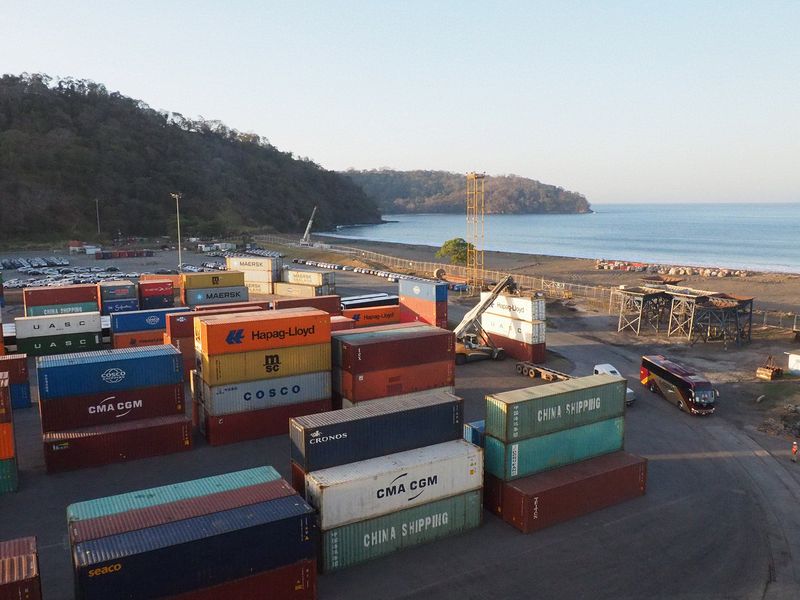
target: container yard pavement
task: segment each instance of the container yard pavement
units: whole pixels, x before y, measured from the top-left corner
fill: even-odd
[[[612,362],[627,376],[640,398],[626,414],[626,450],[650,457],[647,496],[526,536],[485,511],[483,526],[466,534],[402,552],[319,578],[320,598],[374,599],[405,598],[732,598],[796,598],[800,583],[800,469],[788,461],[788,451],[772,455],[725,419],[724,397],[716,415],[705,419],[691,418],[636,384],[639,354],[622,347],[603,345],[584,335],[565,333],[569,326],[549,331],[548,346],[573,362],[575,374],[589,374],[595,363]],[[192,452],[48,476],[44,472],[38,415],[35,407],[15,414],[20,463],[20,492],[0,497],[0,540],[26,535],[38,535],[43,588],[46,600],[72,598],[72,576],[68,548],[65,509],[68,503],[267,464],[290,479],[288,436],[211,448],[196,436],[197,446]],[[466,421],[483,418],[485,394],[524,387],[531,382],[515,374],[513,360],[500,363],[483,362],[456,367],[456,391],[465,399]],[[377,278],[337,272],[337,285],[342,294],[393,290],[396,286]],[[783,450],[773,438],[754,438],[770,449]]]

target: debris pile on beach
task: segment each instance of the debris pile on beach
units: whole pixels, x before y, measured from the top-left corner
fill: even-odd
[[[740,270],[716,268],[708,268],[684,266],[675,266],[611,260],[598,259],[594,262],[596,270],[614,270],[634,272],[642,272],[665,275],[680,276],[699,276],[709,278],[740,277],[746,277],[752,275],[752,272],[745,270]]]

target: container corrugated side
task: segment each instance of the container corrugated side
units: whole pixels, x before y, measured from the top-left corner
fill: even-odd
[[[464,404],[462,399],[447,393],[435,392],[423,394],[413,398],[366,403],[354,408],[295,418],[290,421],[291,459],[306,471],[314,471],[458,439],[463,421]]]
[[[194,307],[194,312],[206,314],[210,314],[214,311],[222,311],[228,309],[234,309],[243,312],[247,311],[248,312],[270,309],[270,303],[267,301],[250,301],[246,302],[241,302],[225,303],[216,305],[206,306],[201,305]]]
[[[528,322],[501,316],[484,313],[481,316],[481,326],[486,333],[500,335],[516,341],[522,342],[526,344],[536,344],[546,342],[546,323],[543,321]]]
[[[308,500],[320,512],[320,527],[324,530],[371,518],[481,488],[483,476],[483,450],[460,439],[435,445],[312,472],[306,475],[306,492]]]
[[[402,299],[403,296],[421,299],[431,302],[443,302],[448,300],[448,283],[429,280],[401,279],[399,282],[399,294]]]
[[[338,366],[352,374],[376,370],[416,365],[426,363],[454,360],[455,354],[455,340],[453,332],[433,327],[398,331],[388,336],[384,334],[361,336],[339,341],[337,353]]]
[[[323,400],[329,400],[331,396],[331,371],[319,371],[319,372],[265,380],[217,386],[209,386],[204,382],[201,399],[207,413],[217,416]]]
[[[486,396],[486,433],[505,442],[543,435],[608,419],[623,416],[625,409],[626,384],[624,378],[602,374],[584,377],[495,394]]]
[[[183,288],[187,290],[217,288],[225,288],[244,287],[244,273],[232,270],[231,271],[208,273],[185,273],[181,274],[181,284]]]
[[[164,345],[164,340],[163,338],[164,330],[148,330],[144,331],[119,333],[112,333],[111,338],[112,347],[116,349],[138,347]]]
[[[483,510],[480,491],[476,490],[375,518],[354,523],[323,532],[321,538],[321,571],[329,572],[348,567],[398,551],[447,537],[460,534],[481,524]]]
[[[25,317],[44,316],[70,314],[92,312],[98,311],[98,305],[96,301],[94,302],[86,302],[63,304],[32,306],[26,308],[25,313]]]
[[[340,296],[336,295],[323,295],[312,298],[275,298],[273,302],[274,309],[279,310],[291,308],[309,307],[319,309],[334,315],[340,314],[341,311]]]
[[[35,317],[19,317],[15,319],[16,336],[18,340],[41,337],[48,337],[57,335],[94,333],[102,331],[100,313],[95,310],[95,312],[73,314],[51,315]]]
[[[168,279],[164,279],[162,280],[155,280],[139,281],[138,286],[138,294],[141,299],[151,297],[161,297],[165,296],[174,297],[174,286],[172,281]]]
[[[18,468],[16,458],[0,460],[0,494],[15,492],[18,488]]]
[[[417,298],[410,297],[401,299],[401,322],[423,322],[441,328],[447,328],[448,305],[446,301],[433,303]]]
[[[335,285],[335,271],[303,269],[290,268],[282,271],[282,281],[291,284],[296,284],[312,286]]]
[[[171,308],[163,308],[151,310],[145,310],[125,312],[121,312],[111,315],[111,332],[118,333],[134,332],[152,330],[162,330],[166,329],[166,321],[167,315],[174,313],[186,312],[190,310],[188,307],[175,307]]]
[[[172,313],[167,316],[165,328],[167,333],[173,338],[194,337],[194,319],[200,316],[210,316],[218,314],[231,314],[257,312],[262,310],[266,310],[266,307],[256,306],[249,303],[242,303],[242,307],[231,307],[227,305],[225,308],[204,307],[204,310],[198,310],[188,313]]]
[[[343,315],[352,319],[357,328],[370,327],[377,325],[399,323],[400,321],[400,308],[398,304],[397,306],[385,306],[349,309],[343,310]]]
[[[273,295],[273,283],[269,282],[265,282],[246,280],[245,287],[247,288],[249,297],[254,298],[269,296]]]
[[[320,344],[231,354],[212,355],[200,354],[197,361],[197,370],[208,385],[215,386],[286,377],[321,371],[331,371],[331,347],[329,343]]]
[[[283,260],[279,258],[263,257],[251,257],[226,257],[226,263],[228,270],[263,270],[279,275],[283,264]]]
[[[484,447],[485,427],[485,420],[473,421],[475,422],[464,423],[463,432],[463,436],[465,440],[480,447]]]
[[[80,303],[92,303],[97,307],[98,297],[98,293],[97,286],[93,284],[79,284],[67,286],[27,288],[23,289],[23,301],[26,313],[29,307]]]
[[[543,436],[525,439],[506,444],[490,435],[485,436],[485,457],[486,471],[504,480],[510,480],[561,467],[601,455],[622,450],[624,439],[624,417],[619,417],[553,433]]]
[[[544,297],[498,295],[485,311],[494,315],[516,319],[529,322],[538,321],[544,321],[546,318],[546,303]],[[481,301],[486,300],[491,294],[491,292],[481,292]]]
[[[27,383],[29,378],[29,374],[27,364],[27,355],[23,353],[9,354],[0,356],[0,371],[8,373],[9,381],[10,384]]]
[[[11,394],[9,380],[6,373],[0,371],[0,423],[10,423],[12,420],[12,409]]]
[[[23,383],[13,384],[10,385],[10,393],[12,409],[27,408],[31,406],[32,402],[30,387],[28,381]]]
[[[42,600],[38,563],[38,557],[36,552],[7,558],[0,558],[0,597],[4,600]]]
[[[183,300],[188,306],[201,305],[209,305],[236,302],[243,302],[247,301],[249,297],[247,288],[243,285],[235,287],[206,288],[190,289],[184,290]]]
[[[443,386],[420,391],[384,397],[380,399],[380,404],[390,401],[409,399],[423,397],[428,394],[433,393],[445,393],[455,395],[455,386]],[[349,400],[338,397],[338,399],[341,404],[340,408],[347,409],[357,407],[367,406],[373,401],[360,402],[354,403]],[[337,399],[336,393],[334,391],[334,400]]]
[[[330,295],[335,291],[335,286],[331,285],[311,286],[313,285],[292,284],[281,282],[277,282],[273,284],[274,293],[278,295],[303,298]]]
[[[546,358],[546,343],[532,344],[527,344],[498,335],[489,333],[487,336],[492,344],[496,347],[503,349],[507,356],[520,361],[539,363],[545,362]]]
[[[335,369],[334,380],[334,390],[344,398],[354,402],[358,402],[441,387],[454,385],[455,373],[454,360],[442,361],[397,368],[392,368],[354,374],[341,369]]]
[[[17,339],[17,350],[36,357],[92,351],[102,348],[102,337],[100,332],[92,333],[62,334],[57,335],[22,339]]]
[[[278,274],[277,278],[274,272],[264,270],[244,269],[242,271],[245,277],[245,285],[253,294],[255,289],[251,288],[251,284],[255,284],[262,285],[266,288],[271,289],[273,283],[280,280]]]
[[[4,460],[11,459],[16,457],[14,428],[13,423],[9,422],[4,423],[0,423],[0,460]]]

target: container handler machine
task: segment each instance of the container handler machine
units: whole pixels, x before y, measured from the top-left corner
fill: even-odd
[[[511,275],[502,279],[491,291],[490,295],[481,301],[467,313],[459,324],[454,330],[456,341],[456,351],[455,360],[456,364],[488,359],[495,360],[503,360],[506,356],[505,351],[493,344],[489,336],[485,334],[480,324],[480,317],[488,309],[501,293],[507,290],[516,292],[516,285]]]

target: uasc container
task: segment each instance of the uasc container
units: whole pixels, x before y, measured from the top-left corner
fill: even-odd
[[[35,317],[19,317],[15,319],[16,335],[18,339],[26,339],[40,337],[48,337],[67,334],[99,333],[102,329],[100,313],[96,311],[88,313],[55,315]]]
[[[41,356],[92,351],[101,348],[102,340],[100,332],[92,333],[72,333],[47,336],[17,339],[17,350],[33,356]]]

